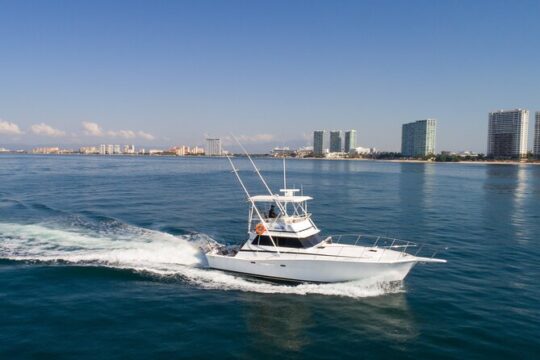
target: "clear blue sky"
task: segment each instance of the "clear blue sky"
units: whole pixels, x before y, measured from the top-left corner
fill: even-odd
[[[439,119],[437,149],[485,151],[488,111],[517,107],[540,110],[540,1],[90,1],[0,1],[0,144],[96,144],[104,142],[164,145],[181,144],[202,144],[204,135],[225,136],[230,132],[240,135],[252,149],[267,149],[270,144],[310,144],[313,129],[358,129],[359,145],[391,150],[399,149],[401,123],[429,117]]]

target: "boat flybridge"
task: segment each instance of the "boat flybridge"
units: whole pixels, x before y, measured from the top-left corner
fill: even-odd
[[[371,279],[379,281],[401,281],[417,263],[443,263],[447,260],[434,258],[435,252],[429,257],[416,256],[423,248],[414,243],[388,238],[358,235],[321,236],[321,230],[317,227],[308,211],[308,203],[312,198],[301,193],[299,189],[287,189],[284,159],[284,187],[277,195],[272,192],[252,160],[248,155],[250,161],[269,194],[250,196],[230,157],[228,159],[236,176],[247,196],[250,207],[248,225],[248,238],[242,246],[226,246],[214,244],[207,249],[206,256],[210,268],[253,276],[283,281],[329,283]],[[416,254],[409,253],[410,249],[416,250]]]

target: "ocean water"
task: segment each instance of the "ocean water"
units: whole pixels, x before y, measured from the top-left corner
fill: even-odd
[[[540,352],[540,166],[524,165],[418,164],[363,161],[288,160],[288,180],[316,199],[309,205],[317,224],[326,233],[360,233],[394,236],[447,249],[437,255],[449,263],[417,265],[402,284],[391,286],[368,283],[290,285],[256,281],[204,268],[205,262],[196,245],[209,241],[232,244],[241,243],[246,235],[247,203],[225,159],[1,155],[0,160],[0,358],[82,359],[87,358],[219,358],[262,359],[269,358],[464,359],[535,359]],[[281,161],[262,159],[256,161],[274,190],[281,186]],[[246,159],[237,159],[242,175],[254,193],[263,191]]]

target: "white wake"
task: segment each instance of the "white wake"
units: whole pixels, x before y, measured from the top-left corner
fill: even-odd
[[[136,271],[162,277],[179,277],[202,288],[221,290],[231,290],[272,294],[294,294],[298,295],[317,294],[358,298],[376,296],[404,291],[401,286],[393,286],[383,283],[356,282],[333,284],[316,284],[284,285],[254,281],[241,277],[205,268],[205,258],[197,246],[201,243],[214,240],[203,234],[174,236],[170,234],[119,223],[101,224],[97,229],[75,226],[52,224],[30,224],[0,223],[0,258],[21,261],[64,262],[82,265],[97,265]]]

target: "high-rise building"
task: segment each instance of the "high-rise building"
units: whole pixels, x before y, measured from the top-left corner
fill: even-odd
[[[222,156],[223,152],[222,153],[221,139],[219,138],[206,138],[206,145],[205,154],[208,156]]]
[[[99,154],[104,155],[106,154],[106,146],[105,144],[101,144],[99,147]]]
[[[204,155],[205,152],[203,148],[201,147],[196,146],[190,149],[190,154],[193,155]]]
[[[124,145],[123,153],[124,152],[126,154],[135,154],[135,146],[132,144],[128,145]]]
[[[402,141],[401,152],[403,156],[424,156],[435,153],[436,125],[436,119],[428,119],[424,120],[420,120],[402,125]]]
[[[188,146],[182,145],[183,146],[179,146],[171,148],[170,151],[175,153],[178,156],[185,156],[189,154],[190,154],[190,149]]]
[[[535,124],[534,141],[534,145],[533,152],[536,157],[540,157],[540,112],[536,112],[535,115]]]
[[[339,130],[337,131],[331,131],[330,134],[330,152],[343,152],[343,132]]]
[[[357,140],[356,130],[350,130],[345,132],[345,140],[344,151],[347,153],[356,148],[356,144]]]
[[[93,146],[88,146],[86,147],[80,147],[79,152],[82,154],[95,154],[99,153],[99,149],[97,147]]]
[[[325,130],[320,130],[318,131],[314,131],[313,148],[314,155],[319,156],[323,155],[327,152],[328,148],[328,142],[327,131]]]
[[[519,109],[505,111],[503,110],[489,113],[488,140],[488,145],[487,152],[488,156],[503,158],[517,158],[526,157],[527,151],[528,126],[529,114],[529,110]]]

